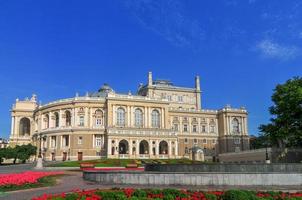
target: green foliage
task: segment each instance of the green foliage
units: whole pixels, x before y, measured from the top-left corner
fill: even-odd
[[[14,165],[17,159],[18,159],[23,163],[25,163],[27,159],[29,159],[31,155],[36,155],[37,148],[31,144],[26,144],[28,145],[22,145],[20,146],[18,145],[13,148],[11,147],[0,149],[0,163],[1,165],[1,160],[3,161],[4,157],[6,159],[14,159]]]
[[[102,200],[126,200],[127,198],[123,192],[119,191],[98,191],[94,194],[96,194],[102,197]]]
[[[228,190],[230,191],[226,191],[222,197],[223,200],[248,200],[250,199],[250,195],[248,195],[245,191],[237,190]]]
[[[135,198],[134,196],[128,199],[132,200],[141,200],[137,197],[136,197]]]
[[[296,77],[285,82],[287,83],[277,85],[272,96],[272,100],[274,104],[269,109],[270,113],[273,117],[270,123],[266,125],[262,125],[258,128],[264,135],[268,137],[272,145],[276,146],[280,148],[289,147],[302,147],[302,77]]]
[[[206,193],[204,194],[207,200],[217,200],[217,199],[216,195],[210,193]]]
[[[163,196],[170,195],[174,197],[174,198],[179,197],[184,198],[188,196],[189,195],[187,195],[176,189],[172,189],[168,188],[167,189],[163,189],[163,192],[161,192],[165,195]]]
[[[175,198],[173,195],[169,194],[167,195],[165,195],[163,199],[164,200],[174,200]]]
[[[141,189],[138,189],[134,191],[132,195],[133,196],[141,198],[142,197],[147,197],[147,195],[146,191]]]

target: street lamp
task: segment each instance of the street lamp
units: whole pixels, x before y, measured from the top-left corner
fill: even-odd
[[[40,142],[39,146],[39,150],[37,163],[35,168],[38,169],[42,169],[43,167],[42,152],[42,135],[41,133],[36,137],[38,138]]]
[[[268,141],[265,142],[266,155],[265,162],[266,164],[270,164],[271,162],[269,158],[268,151]]]

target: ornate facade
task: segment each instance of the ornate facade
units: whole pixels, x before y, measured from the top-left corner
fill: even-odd
[[[44,159],[49,160],[71,160],[94,159],[103,157],[112,158],[175,158],[188,157],[191,149],[198,146],[205,150],[205,156],[213,156],[220,152],[231,152],[249,149],[247,125],[247,111],[243,108],[235,109],[228,106],[220,110],[206,110],[201,107],[201,94],[199,77],[195,77],[195,87],[191,88],[174,86],[171,82],[164,80],[157,80],[153,81],[151,72],[149,72],[147,84],[139,86],[137,95],[117,93],[105,83],[97,92],[88,93],[84,96],[77,95],[73,98],[59,100],[43,105],[39,105],[34,94],[31,99],[17,100],[11,111],[12,123],[10,141],[11,145],[32,143],[41,148]]]

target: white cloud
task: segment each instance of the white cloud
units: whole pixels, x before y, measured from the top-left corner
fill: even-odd
[[[125,1],[126,7],[130,10],[132,14],[144,28],[148,29],[161,36],[172,44],[176,46],[190,46],[194,44],[199,42],[204,39],[204,31],[201,27],[198,21],[187,16],[184,11],[184,6],[181,1],[175,0],[156,1],[150,0],[128,0],[130,1]]]
[[[293,45],[291,46],[282,45],[278,43],[268,39],[266,39],[261,41],[256,45],[256,49],[260,52],[262,56],[269,58],[273,58],[283,60],[290,60],[296,58],[296,57],[301,55],[301,49]]]

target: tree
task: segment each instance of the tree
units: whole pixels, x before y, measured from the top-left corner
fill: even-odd
[[[6,156],[7,152],[6,148],[0,148],[0,165],[1,165],[3,161]]]
[[[257,137],[256,136],[252,136],[250,139],[250,145],[251,149],[258,149],[267,147],[269,145],[269,141],[267,136],[263,135],[261,135]]]
[[[23,163],[24,163],[29,159],[31,155],[35,155],[36,153],[37,148],[34,146],[30,144],[25,145],[17,146],[16,145],[17,158]]]
[[[276,146],[280,148],[289,147],[302,147],[302,77],[295,77],[287,81],[286,83],[277,85],[272,96],[273,105],[269,109],[270,114],[273,116],[270,120],[271,122],[268,124],[259,126],[259,129],[264,135],[268,137],[272,145]]]

